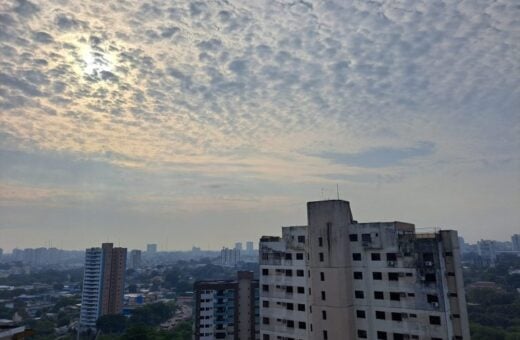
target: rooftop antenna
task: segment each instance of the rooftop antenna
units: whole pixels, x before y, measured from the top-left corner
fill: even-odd
[[[339,188],[339,184],[336,185],[337,189],[337,199],[339,200],[340,199]]]

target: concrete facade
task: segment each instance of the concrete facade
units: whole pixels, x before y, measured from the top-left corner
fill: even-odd
[[[195,306],[194,314],[195,318],[194,325],[194,339],[198,340],[223,339],[233,340],[238,339],[251,340],[255,340],[259,339],[258,317],[259,310],[258,301],[258,280],[254,280],[253,272],[238,271],[236,280],[199,281],[194,284]]]
[[[460,259],[459,243],[456,231],[445,230],[424,234],[416,234],[414,224],[398,222],[359,223],[353,219],[349,202],[338,200],[308,202],[308,226],[298,228],[306,243],[299,248],[305,250],[307,290],[307,334],[290,334],[283,328],[273,328],[271,323],[261,323],[262,340],[277,339],[438,339],[449,340],[470,338]],[[263,269],[278,270],[287,266],[281,261],[270,261],[269,255],[275,247],[283,259],[285,253],[290,253],[292,238],[282,238],[262,237],[260,248],[261,299],[271,298],[271,293],[264,296],[263,284],[271,279]],[[267,316],[278,319],[272,312],[261,303],[260,319]],[[296,303],[290,295],[284,303]]]

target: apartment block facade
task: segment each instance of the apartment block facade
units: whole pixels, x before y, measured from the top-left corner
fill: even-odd
[[[85,253],[85,263],[81,310],[80,313],[80,329],[83,331],[96,328],[96,321],[100,316],[110,314],[119,314],[122,312],[124,291],[124,279],[126,267],[127,248],[113,247],[113,243],[103,243],[101,248],[97,247],[87,249]]]
[[[258,295],[258,280],[254,279],[253,272],[239,271],[235,280],[199,281],[194,284],[195,306],[194,313],[195,317],[194,328],[194,339],[199,340],[225,339],[230,340],[234,339],[255,340],[259,339],[258,314],[259,314]]]
[[[274,339],[395,339],[457,340],[470,338],[460,259],[459,244],[456,230],[442,230],[429,233],[417,233],[413,224],[398,222],[359,223],[353,219],[349,202],[338,200],[308,202],[308,227],[298,227],[299,239],[305,242],[297,247],[304,250],[304,276],[307,282],[306,299],[307,333],[288,332],[286,327],[273,328],[273,323],[293,326],[303,321],[303,316],[296,317],[288,312],[285,319],[274,314],[271,308],[274,297],[270,292],[278,287],[270,276],[278,270],[288,270],[285,262],[272,260],[285,257],[284,253],[291,253],[294,246],[294,240],[286,229],[282,227],[282,238],[277,241],[286,244],[274,247],[275,238],[263,237],[260,244],[261,324],[261,335],[263,340]],[[298,286],[290,288],[288,281],[284,292],[298,290]],[[287,293],[285,304],[296,303]],[[279,255],[271,255],[276,247]],[[296,300],[302,298],[296,294]],[[270,302],[264,305],[264,299]]]

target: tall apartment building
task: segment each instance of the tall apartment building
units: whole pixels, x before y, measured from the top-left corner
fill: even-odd
[[[147,244],[147,248],[146,252],[149,254],[155,254],[157,251],[157,244]]]
[[[262,237],[260,241],[261,264],[260,273],[260,303],[261,307],[260,318],[262,337],[266,339],[309,339],[309,316],[308,298],[309,286],[306,248],[307,226],[282,227],[282,237]]]
[[[126,267],[126,248],[113,247],[113,243],[103,243],[101,248],[97,247],[87,249],[85,255],[85,262],[84,277],[81,308],[80,315],[80,329],[83,331],[89,329],[95,329],[97,320],[100,316],[110,314],[120,314],[123,306],[124,284],[124,278]]]
[[[253,276],[253,272],[238,271],[236,280],[199,281],[194,284],[195,302],[195,310],[194,337],[196,340],[225,339],[254,340],[259,339],[258,316],[259,311],[258,300],[258,280],[254,280]]]
[[[282,238],[263,237],[260,244],[261,326],[262,340],[275,339],[438,339],[449,340],[470,338],[460,259],[459,243],[456,231],[445,230],[429,233],[416,233],[413,224],[398,222],[359,223],[353,219],[349,203],[340,199],[307,203],[308,227],[282,228]],[[278,277],[282,272],[288,273],[294,263],[288,261],[296,250],[305,252],[302,268],[307,284],[305,309],[307,319],[282,306],[296,307],[301,296],[297,292],[306,290],[302,282],[294,283],[285,275]]]
[[[511,238],[512,246],[512,250],[515,251],[520,251],[520,234],[513,234]]]
[[[127,266],[131,269],[136,269],[141,267],[142,259],[142,254],[141,250],[139,250],[133,249],[135,250],[131,250],[129,256],[129,266]]]
[[[481,240],[477,242],[478,252],[479,255],[481,259],[483,265],[488,266],[494,267],[495,266],[497,254],[496,253],[496,241],[490,240]]]

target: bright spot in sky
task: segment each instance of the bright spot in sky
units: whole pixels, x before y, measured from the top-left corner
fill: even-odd
[[[109,54],[102,52],[98,50],[95,50],[90,47],[87,47],[83,49],[81,56],[83,63],[83,68],[84,72],[88,75],[100,75],[103,71],[112,72],[114,65],[114,58]]]

